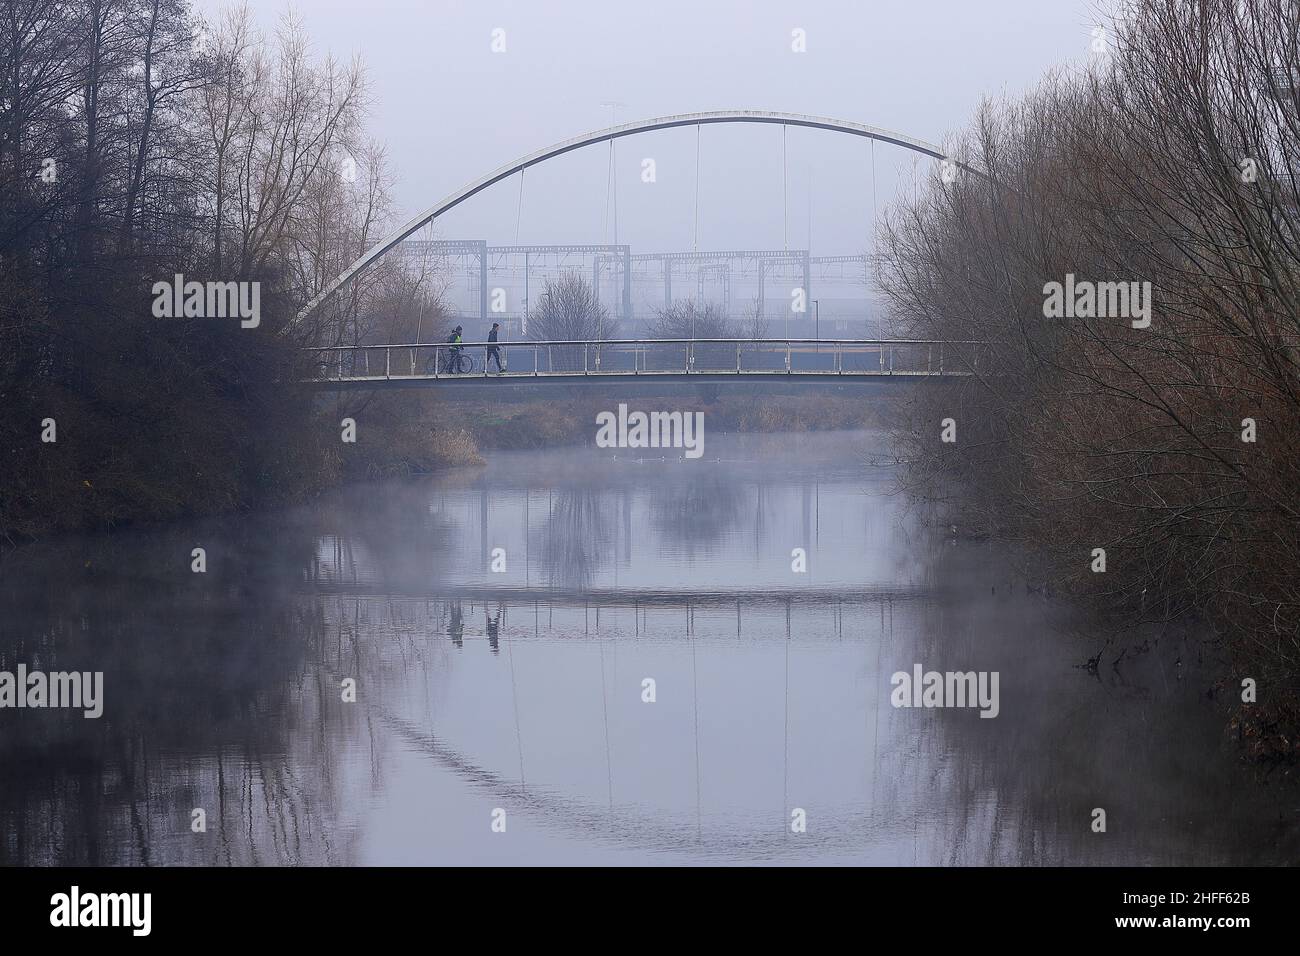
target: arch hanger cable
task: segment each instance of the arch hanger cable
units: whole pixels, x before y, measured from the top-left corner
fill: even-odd
[[[697,135],[696,140],[694,188],[694,216],[693,251],[698,253],[699,247],[698,241],[699,235],[698,227],[699,221],[699,186],[700,164],[700,124],[696,123],[695,127]]]

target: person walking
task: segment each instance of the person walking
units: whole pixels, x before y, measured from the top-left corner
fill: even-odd
[[[446,341],[454,347],[447,350],[445,367],[448,372],[455,373],[459,371],[459,367],[461,351],[460,344],[462,340],[462,327],[457,325],[448,336]]]
[[[487,354],[485,360],[485,373],[487,370],[487,362],[495,360],[497,365],[498,373],[503,372],[499,350],[497,346],[494,344],[487,349]],[[487,341],[491,343],[497,343],[500,324],[494,322],[488,335]]]

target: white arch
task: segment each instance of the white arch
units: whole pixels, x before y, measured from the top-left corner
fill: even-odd
[[[938,159],[946,158],[939,146],[900,133],[853,122],[803,114],[748,110],[728,110],[680,114],[633,122],[578,136],[539,150],[494,171],[458,190],[404,224],[360,257],[305,306],[285,330],[292,328],[312,313],[339,288],[350,282],[388,251],[441,214],[492,185],[538,163],[582,147],[643,132],[685,126],[725,123],[761,123],[822,129],[851,134],[899,146]]]

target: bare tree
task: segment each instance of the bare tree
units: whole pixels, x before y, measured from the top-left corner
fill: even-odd
[[[237,148],[239,159],[235,172],[238,201],[236,224],[240,274],[249,274],[267,265],[274,255],[285,255],[287,246],[308,231],[306,195],[320,177],[338,175],[330,166],[342,150],[355,147],[364,93],[364,74],[358,61],[343,69],[330,58],[318,67],[309,60],[307,39],[297,17],[287,13],[278,30],[274,63],[266,68],[266,84],[254,92],[248,123]]]
[[[616,326],[605,306],[600,302],[592,285],[574,270],[555,280],[548,280],[544,291],[538,296],[536,308],[529,309],[527,335],[535,341],[591,341],[613,338]],[[550,368],[575,370],[595,360],[596,350],[585,350],[581,347],[553,347],[547,350]]]
[[[693,300],[677,300],[666,308],[657,311],[648,328],[651,338],[728,338],[734,336],[734,329],[728,317],[715,303],[709,302],[699,305]]]
[[[665,309],[657,311],[648,328],[651,337],[666,339],[693,339],[730,338],[735,335],[733,324],[717,305],[711,302],[700,305],[692,300],[677,300]],[[661,359],[668,367],[713,368],[732,368],[735,362],[735,351],[731,346],[714,343],[697,345],[660,348]]]
[[[1292,159],[1300,148],[1300,4],[1293,0],[1203,0],[1182,4],[1143,0],[1118,28],[1114,55],[1089,74],[1050,77],[1020,102],[986,103],[954,150],[983,175],[963,173],[950,183],[935,175],[922,195],[890,211],[882,235],[881,282],[901,331],[918,337],[985,342],[978,355],[948,352],[978,374],[966,383],[920,395],[912,423],[900,432],[900,451],[915,487],[933,489],[956,478],[962,519],[1029,540],[1051,559],[1037,567],[1053,584],[1093,598],[1121,627],[1194,615],[1220,627],[1235,662],[1293,689],[1300,677],[1300,513],[1293,500],[1300,472],[1300,193]],[[1150,292],[1141,316],[1084,307],[1049,316],[1044,293],[1069,281]],[[960,422],[960,441],[944,443],[933,423],[948,416]],[[1096,574],[1094,549],[1104,550],[1106,574]]]
[[[210,81],[203,89],[201,104],[204,131],[213,151],[211,180],[208,184],[213,206],[212,219],[213,267],[218,274],[223,270],[230,201],[237,140],[246,133],[253,108],[253,93],[261,85],[264,60],[256,52],[257,40],[254,36],[250,13],[246,5],[225,9],[220,25],[207,40],[206,57]]]
[[[25,267],[33,250],[32,234],[47,226],[48,217],[66,201],[67,184],[75,167],[53,168],[54,183],[42,179],[44,160],[63,156],[55,146],[72,135],[73,121],[65,107],[78,88],[83,75],[77,59],[81,52],[78,11],[57,0],[12,0],[0,7],[0,201],[0,253],[7,262]]]
[[[767,339],[770,334],[770,321],[763,312],[759,299],[755,297],[749,304],[742,315],[740,333],[742,337],[753,339]]]
[[[51,417],[83,438],[33,469],[30,453],[0,460],[0,535],[17,536],[246,505],[317,486],[338,471],[337,457],[312,438],[313,403],[293,386],[305,360],[296,340],[268,335],[383,230],[391,213],[383,152],[363,138],[364,76],[358,63],[345,67],[313,57],[298,21],[286,18],[273,44],[251,29],[246,12],[230,13],[203,44],[202,25],[184,0],[7,0],[0,4],[0,328],[7,346],[0,355],[0,389],[11,411],[0,423],[0,445],[29,449],[28,421]],[[328,341],[357,342],[410,319],[436,321],[436,297],[386,264],[358,283],[346,312],[320,333]],[[155,316],[152,285],[181,272],[188,278],[256,281],[261,289],[258,331],[193,316],[171,320]],[[339,169],[344,151],[355,157],[357,176]]]
[[[530,310],[528,318],[528,336],[534,340],[569,341],[608,339],[613,335],[615,326],[605,306],[599,301],[593,286],[575,271],[567,273],[557,280],[548,280],[544,290],[538,297],[536,307]]]

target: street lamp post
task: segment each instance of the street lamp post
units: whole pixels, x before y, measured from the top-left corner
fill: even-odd
[[[546,291],[537,297],[537,303],[541,305],[542,299],[551,299],[551,290],[547,289]],[[528,334],[528,329],[524,329],[524,334]]]
[[[550,288],[538,295],[539,302],[544,299],[549,301],[551,294]],[[553,370],[553,364],[550,346],[548,346],[548,372]],[[537,365],[538,355],[536,347],[533,348],[534,353],[535,369]]]

